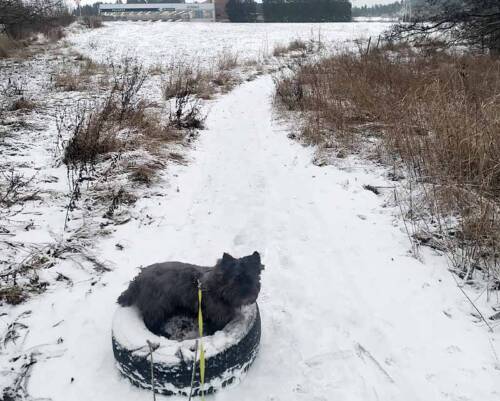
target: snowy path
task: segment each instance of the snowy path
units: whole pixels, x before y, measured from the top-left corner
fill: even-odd
[[[28,390],[35,397],[49,397],[56,401],[89,400],[144,400],[151,396],[121,379],[114,366],[110,338],[110,326],[115,300],[126,284],[137,272],[136,266],[173,259],[203,264],[213,263],[224,250],[240,256],[259,249],[266,265],[260,302],[263,324],[263,337],[259,356],[242,383],[219,393],[212,399],[237,401],[276,400],[351,400],[355,401],[470,400],[492,401],[500,398],[500,371],[495,369],[494,347],[500,352],[500,338],[472,320],[470,307],[459,293],[442,257],[426,255],[425,265],[408,256],[409,243],[380,198],[361,188],[363,184],[384,182],[382,172],[342,171],[335,167],[317,167],[311,164],[312,151],[288,139],[285,132],[273,122],[270,98],[273,89],[270,77],[263,77],[237,88],[214,104],[190,165],[174,169],[168,196],[142,200],[140,204],[152,218],[153,224],[141,225],[136,221],[124,226],[101,244],[102,255],[114,263],[115,269],[93,287],[83,283],[70,289],[58,290],[31,302],[28,306],[37,309],[25,347],[55,343],[60,336],[65,342],[54,346],[55,357],[35,366]],[[122,252],[115,248],[116,242],[126,246]]]

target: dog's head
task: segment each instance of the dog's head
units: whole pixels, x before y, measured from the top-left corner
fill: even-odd
[[[219,292],[226,302],[234,306],[239,306],[251,304],[256,301],[261,288],[260,279],[260,274],[264,267],[261,263],[260,253],[255,252],[251,255],[240,258],[235,258],[224,252],[222,259],[220,259],[217,266],[219,270]]]

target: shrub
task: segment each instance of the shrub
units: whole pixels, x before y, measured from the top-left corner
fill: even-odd
[[[86,16],[82,17],[81,22],[83,26],[89,29],[93,29],[100,28],[103,26],[102,18],[98,16]]]
[[[445,53],[427,46],[415,49],[403,46],[359,52],[346,52],[308,64],[298,64],[291,72],[276,76],[276,99],[288,109],[302,112],[304,119],[303,140],[330,147],[334,140],[338,145],[355,149],[366,136],[376,136],[380,138],[385,160],[396,163],[401,159],[415,187],[419,182],[422,207],[419,213],[429,216],[427,229],[437,232],[449,250],[457,269],[469,277],[476,268],[495,273],[495,278],[500,279],[499,251],[500,247],[500,165],[497,158],[500,153],[500,99],[498,95],[500,84],[500,60],[484,56]],[[410,206],[409,216],[416,219],[417,211]]]
[[[85,84],[84,80],[73,71],[71,70],[60,70],[53,78],[54,87],[60,90],[69,92],[82,90],[85,88]]]
[[[22,39],[30,36],[34,33],[41,32],[53,37],[61,33],[50,32],[59,27],[68,25],[75,20],[69,13],[64,1],[62,0],[49,0],[24,2],[20,0],[0,0],[0,25],[3,25],[7,34],[14,39]]]
[[[132,181],[148,185],[152,182],[156,174],[156,170],[153,168],[147,165],[142,165],[136,166],[133,170],[130,176],[130,178]]]
[[[301,52],[303,53],[308,51],[312,51],[314,43],[312,40],[309,44],[301,39],[296,39],[292,41],[287,45],[276,45],[273,50],[273,57],[281,57],[289,53],[294,52]]]
[[[36,106],[36,104],[32,101],[23,97],[21,97],[13,102],[11,109],[12,111],[23,110],[28,111],[33,110]]]
[[[213,93],[213,89],[209,87],[209,82],[207,73],[200,68],[191,66],[186,63],[179,63],[171,64],[167,69],[169,73],[162,83],[162,91],[164,99],[167,100],[178,97],[195,94],[202,98],[209,98]]]
[[[178,129],[188,129],[192,130],[197,129],[202,129],[204,126],[204,122],[206,117],[202,115],[201,108],[198,100],[194,99],[188,94],[184,96],[178,97],[175,100],[175,107],[171,110],[169,120],[172,126]]]
[[[19,47],[19,43],[13,40],[6,35],[4,34],[0,34],[0,58],[4,58],[9,57],[12,51]]]

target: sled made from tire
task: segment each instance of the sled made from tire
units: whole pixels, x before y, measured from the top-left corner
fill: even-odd
[[[189,396],[191,389],[193,362],[195,356],[196,340],[175,341],[153,334],[147,329],[139,312],[135,307],[118,307],[113,319],[112,336],[112,347],[119,371],[136,386],[146,389],[152,390],[150,353],[147,341],[160,345],[153,353],[154,392],[165,395],[182,395]],[[224,329],[202,339],[205,352],[205,379],[204,390],[206,394],[212,393],[232,383],[239,382],[256,357],[260,341],[261,329],[260,315],[257,303],[242,308],[236,318],[226,325]],[[192,396],[201,395],[201,388],[198,363],[196,363]]]

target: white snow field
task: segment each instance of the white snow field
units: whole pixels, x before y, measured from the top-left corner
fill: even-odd
[[[206,126],[189,155],[190,164],[170,166],[167,185],[161,186],[162,196],[139,199],[134,209],[149,219],[133,219],[99,241],[97,254],[114,268],[92,284],[75,276],[73,287],[50,287],[47,292],[9,311],[10,318],[30,309],[28,336],[17,344],[19,351],[38,350],[44,355],[32,368],[27,390],[35,400],[72,401],[141,401],[152,398],[150,392],[136,388],[118,374],[111,348],[111,326],[117,298],[141,267],[159,261],[176,260],[211,266],[225,251],[239,257],[260,250],[265,266],[259,303],[262,319],[262,337],[259,355],[242,382],[205,399],[217,401],[327,401],[498,401],[500,397],[500,336],[497,328],[491,333],[475,314],[474,309],[457,287],[444,257],[424,249],[422,263],[408,253],[411,246],[394,208],[386,206],[386,199],[362,188],[364,184],[388,186],[383,169],[353,158],[348,169],[335,166],[318,167],[311,162],[315,151],[288,138],[286,126],[274,118],[272,101],[273,85],[271,77],[267,75],[245,83],[211,103]],[[111,43],[117,31],[124,44],[129,34],[131,47],[138,43],[137,30],[160,30],[160,24],[117,24],[72,38],[84,44],[87,36]],[[237,39],[238,29],[272,32],[272,26],[238,26],[226,45],[242,46]],[[151,58],[162,40],[142,38],[146,58]],[[213,24],[214,36],[231,29],[229,24]],[[203,49],[201,36],[192,41],[193,49]],[[466,286],[466,290],[475,301],[481,294]],[[176,30],[181,24],[164,25],[164,30]],[[9,321],[0,315],[1,332]],[[283,24],[282,30],[293,31],[297,27]],[[192,24],[193,29],[206,29],[201,25]],[[484,296],[477,302],[485,308]],[[186,400],[172,397],[172,401]]]
[[[172,59],[188,60],[202,65],[208,63],[218,54],[228,51],[237,53],[241,60],[259,60],[270,56],[276,44],[286,45],[291,41],[299,38],[303,40],[319,39],[326,45],[334,44],[338,46],[355,38],[376,37],[391,25],[387,22],[357,23],[326,23],[316,24],[312,23],[282,24],[277,23],[261,24],[184,23],[128,22],[107,23],[103,28],[82,32],[78,30],[75,34],[68,37],[68,41],[81,53],[98,61],[106,61],[110,59],[118,61],[125,56],[138,56],[143,63],[152,65],[165,63]]]

